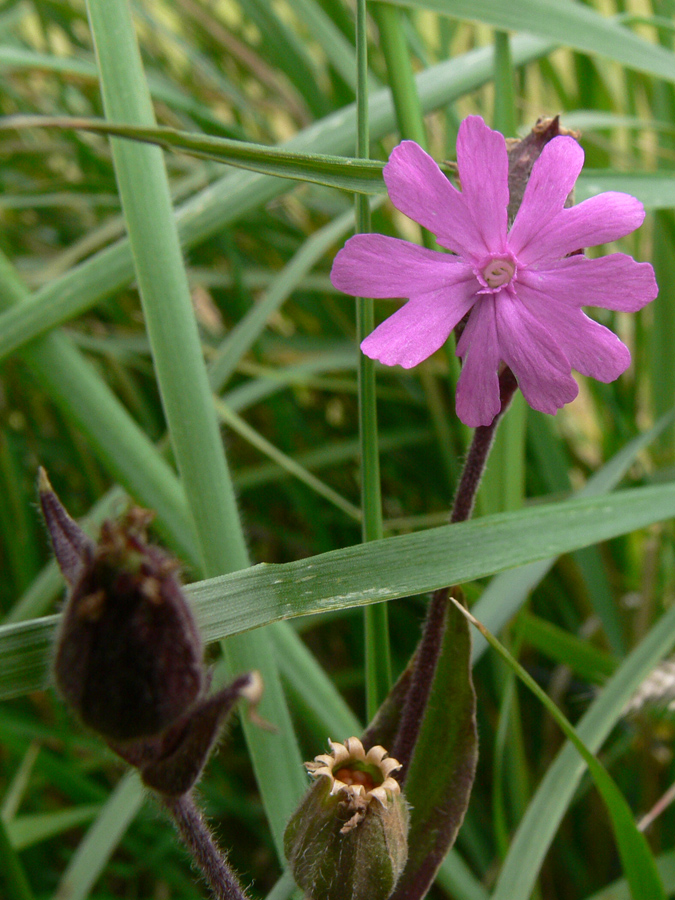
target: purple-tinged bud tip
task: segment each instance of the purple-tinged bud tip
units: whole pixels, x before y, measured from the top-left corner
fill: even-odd
[[[38,487],[41,506],[56,558],[62,573],[70,588],[76,584],[84,568],[90,563],[95,547],[94,543],[68,514],[54,491],[44,468],[40,467],[38,471]]]

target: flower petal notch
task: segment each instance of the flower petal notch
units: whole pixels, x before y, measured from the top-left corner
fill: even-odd
[[[511,368],[528,403],[537,410],[553,415],[578,393],[571,369],[607,382],[619,376],[631,361],[629,351],[620,341],[581,319],[584,340],[577,346],[571,340],[560,311],[566,307],[592,306],[637,311],[656,297],[658,291],[652,267],[620,253],[592,260],[585,257],[582,249],[622,238],[641,226],[645,211],[637,198],[618,192],[603,193],[571,208],[570,197],[583,164],[584,152],[571,134],[561,134],[557,119],[540,121],[525,140],[508,142],[476,115],[462,121],[457,139],[457,162],[461,191],[453,186],[431,157],[413,141],[404,141],[393,150],[383,174],[393,206],[431,231],[451,254],[426,250],[404,241],[380,235],[360,234],[351,238],[336,257],[331,274],[333,285],[347,294],[380,298],[405,298],[408,302],[373,331],[361,344],[362,352],[386,365],[415,366],[438,350],[457,326],[463,331],[456,351],[463,363],[457,391],[457,415],[471,427],[489,426],[500,410],[498,376],[505,367]]]
[[[352,736],[343,743],[329,741],[331,752],[319,755],[311,762],[305,764],[314,781],[288,825],[285,836],[285,851],[296,882],[305,891],[307,900],[386,900],[391,894],[407,860],[408,807],[394,774],[400,767],[398,761],[390,757],[383,746],[373,746],[366,752],[361,740]]]

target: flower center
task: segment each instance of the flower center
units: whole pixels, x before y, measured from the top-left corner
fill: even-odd
[[[508,283],[513,277],[515,273],[515,265],[510,259],[494,258],[483,268],[482,275],[487,287],[492,289],[496,289]]]

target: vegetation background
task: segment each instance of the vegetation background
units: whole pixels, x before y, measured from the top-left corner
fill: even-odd
[[[354,301],[334,291],[327,277],[333,255],[353,227],[353,194],[331,186],[329,160],[300,164],[295,182],[179,153],[164,156],[206,368],[202,373],[180,298],[182,278],[153,157],[119,148],[120,189],[135,211],[125,227],[109,138],[70,129],[0,129],[0,617],[0,859],[7,899],[201,898],[205,893],[162,815],[101,743],[78,727],[46,682],[49,637],[63,589],[35,505],[35,470],[42,463],[71,514],[96,524],[128,498],[158,511],[156,534],[184,560],[186,581],[242,569],[249,561],[285,564],[332,552],[333,582],[307,598],[301,583],[310,570],[299,563],[283,597],[275,594],[264,570],[194,591],[208,639],[247,632],[210,650],[217,667],[272,666],[270,703],[283,685],[295,734],[257,748],[258,786],[238,723],[199,786],[202,800],[234,865],[257,898],[290,896],[275,846],[305,778],[297,762],[360,730],[366,718],[364,644],[378,648],[360,606],[384,595],[388,603],[392,669],[398,675],[415,647],[429,589],[461,579],[478,617],[494,629],[605,762],[639,821],[675,781],[675,725],[667,707],[675,692],[670,670],[629,717],[624,705],[673,646],[675,465],[671,412],[675,398],[675,4],[670,0],[466,0],[406,0],[368,3],[368,77],[357,79],[354,3],[343,0],[117,0],[6,0],[0,4],[0,113],[103,117],[99,71],[110,119],[148,112],[141,87],[124,108],[124,80],[134,76],[133,32],[122,27],[130,8],[159,125],[316,154],[355,155],[357,90],[369,96],[371,156],[383,162],[402,134],[425,142],[436,160],[452,160],[460,119],[475,112],[508,135],[525,135],[540,116],[560,114],[563,127],[580,130],[587,161],[576,199],[612,188],[635,194],[649,210],[647,223],[620,248],[655,265],[661,296],[638,315],[599,313],[633,350],[633,367],[613,385],[580,380],[580,397],[552,420],[516,402],[502,425],[478,503],[485,529],[464,542],[445,529],[428,557],[421,542],[367,551],[350,592],[334,588],[350,560],[339,552],[362,541],[361,500],[358,361]],[[502,660],[479,643],[475,648],[481,756],[469,814],[432,894],[457,900],[614,900],[628,896],[606,809],[578,757],[555,724]],[[457,365],[450,347],[413,371],[377,369],[383,536],[416,535],[445,523],[469,436],[453,412]],[[675,893],[675,809],[665,809],[645,831],[668,897]],[[372,229],[420,241],[419,228],[392,209],[377,182],[356,184],[372,201]],[[218,414],[231,470],[219,464],[217,432],[192,425],[192,407]],[[374,452],[373,422],[361,422],[361,441]],[[298,616],[276,629],[249,629],[287,615]],[[127,230],[146,304],[141,312]],[[188,505],[204,524],[196,539],[189,524]],[[381,300],[378,321],[395,308]],[[583,488],[591,500],[567,500]]]

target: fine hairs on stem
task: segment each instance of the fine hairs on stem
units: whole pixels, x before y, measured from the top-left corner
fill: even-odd
[[[454,501],[450,519],[451,523],[466,521],[471,517],[478,489],[495,435],[497,426],[509,406],[518,385],[514,375],[507,367],[501,374],[499,379],[501,407],[499,412],[490,425],[477,427],[466,458],[465,464]]]
[[[408,691],[397,736],[391,751],[393,756],[402,764],[398,777],[404,785],[409,764],[419,733],[441,648],[450,593],[458,588],[444,588],[433,592]],[[517,388],[517,382],[510,369],[505,368],[500,377],[500,411],[489,426],[477,426],[466,460],[454,502],[451,517],[451,523],[464,521],[470,518],[474,506],[476,495],[499,422],[506,411]]]
[[[227,863],[224,853],[218,846],[201,812],[195,802],[191,791],[177,797],[162,797],[164,805],[174,822],[181,838],[187,847],[193,860],[198,866],[217,900],[248,900],[248,896]]]
[[[428,612],[423,634],[416,655],[416,662],[396,738],[390,753],[402,766],[396,778],[404,785],[411,758],[418,738],[441,649],[450,588],[444,588],[434,592]]]

